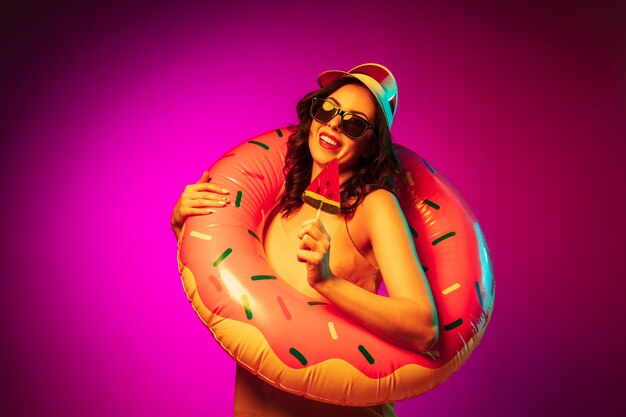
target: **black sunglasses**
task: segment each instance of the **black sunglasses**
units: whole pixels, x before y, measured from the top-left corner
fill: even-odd
[[[369,128],[373,130],[373,127],[367,120],[360,116],[340,109],[333,101],[323,98],[313,98],[310,111],[311,116],[320,123],[325,123],[331,120],[337,115],[339,114],[341,118],[341,130],[345,135],[354,140],[361,140]]]

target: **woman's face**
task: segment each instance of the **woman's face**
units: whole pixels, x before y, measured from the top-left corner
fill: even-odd
[[[370,128],[363,138],[357,141],[345,135],[341,129],[341,116],[338,114],[326,123],[321,123],[316,120],[312,119],[309,137],[309,147],[313,160],[312,178],[315,178],[322,168],[334,159],[338,159],[340,174],[340,180],[343,182],[351,176],[356,162],[361,155],[368,149],[373,138],[373,133]],[[368,90],[363,86],[352,84],[348,84],[339,88],[328,97],[339,108],[347,112],[358,114],[373,125],[376,119],[376,106]]]

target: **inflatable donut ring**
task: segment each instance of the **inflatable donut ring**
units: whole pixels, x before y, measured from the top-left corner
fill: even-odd
[[[178,259],[184,289],[196,312],[225,351],[241,365],[271,385],[291,393],[324,402],[343,405],[362,406],[402,400],[418,395],[442,383],[465,362],[482,337],[491,316],[495,291],[490,257],[481,230],[467,205],[446,180],[418,155],[403,147],[396,147],[402,166],[400,202],[410,228],[418,254],[433,293],[441,331],[436,345],[426,354],[419,354],[397,346],[375,335],[351,320],[330,304],[316,302],[295,290],[279,277],[268,264],[261,240],[265,216],[275,204],[284,181],[283,168],[289,131],[284,129],[270,132],[243,143],[221,157],[210,170],[212,181],[230,190],[236,201],[212,214],[188,218],[180,235]]]

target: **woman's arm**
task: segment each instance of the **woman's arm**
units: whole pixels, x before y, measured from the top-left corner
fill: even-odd
[[[318,218],[305,222],[300,232],[301,244],[298,256],[301,261],[306,262],[309,282],[319,293],[375,333],[392,342],[418,352],[425,352],[436,342],[438,335],[437,317],[431,291],[416,254],[406,222],[395,196],[384,190],[378,190],[369,194],[357,210],[358,222],[371,246],[389,293],[389,298],[368,291],[349,281],[333,275],[329,267],[330,239]]]
[[[186,186],[181,196],[174,207],[171,218],[171,227],[177,239],[178,239],[183,225],[188,216],[195,215],[206,214],[214,212],[210,207],[222,207],[229,203],[229,199],[223,196],[229,193],[227,190],[209,182],[210,180],[208,171],[204,171],[200,179],[194,184],[190,184]]]

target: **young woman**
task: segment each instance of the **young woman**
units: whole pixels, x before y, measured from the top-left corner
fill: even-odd
[[[390,129],[395,114],[397,86],[390,71],[379,64],[363,64],[347,72],[329,71],[322,73],[318,80],[322,88],[305,96],[296,106],[299,123],[290,137],[284,170],[286,174],[285,191],[279,204],[269,215],[265,225],[264,247],[271,265],[291,286],[313,298],[333,303],[355,320],[389,341],[418,352],[426,352],[437,340],[437,318],[431,292],[417,257],[405,219],[396,198],[393,179],[399,170],[391,140]],[[342,407],[309,400],[286,393],[265,383],[238,366],[234,409],[237,416],[394,416],[393,406],[388,404],[372,407]],[[186,187],[172,214],[172,227],[177,236],[188,215],[202,214],[229,203],[226,190],[208,182],[206,171],[197,183]],[[322,213],[316,218],[316,209],[303,203],[302,194],[314,177],[335,158],[338,162],[341,187],[341,213],[337,215]],[[377,293],[383,278],[390,297],[382,296]]]

